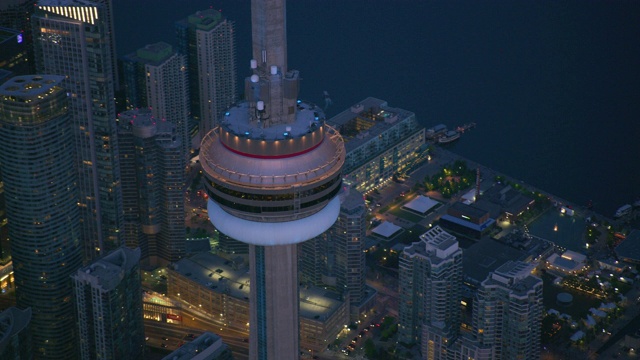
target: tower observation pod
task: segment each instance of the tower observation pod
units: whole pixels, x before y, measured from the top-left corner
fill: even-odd
[[[250,260],[250,359],[295,359],[299,357],[299,304],[296,245],[319,235],[333,225],[340,211],[340,201],[337,195],[341,188],[341,170],[346,156],[343,140],[336,130],[327,125],[321,108],[298,99],[299,73],[295,70],[287,70],[286,57],[285,0],[252,0],[253,58],[248,63],[251,74],[245,81],[246,100],[231,107],[222,116],[219,126],[203,136],[200,157],[206,179],[205,186],[209,196],[208,211],[212,224],[225,235],[249,244]]]

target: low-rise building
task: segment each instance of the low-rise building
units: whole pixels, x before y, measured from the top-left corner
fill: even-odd
[[[489,212],[478,207],[460,202],[456,202],[447,209],[447,213],[440,218],[440,225],[447,230],[460,235],[474,239],[479,239],[490,231],[495,223],[494,219],[490,217]]]
[[[247,262],[226,259],[210,253],[200,253],[189,258],[185,258],[176,263],[173,269],[168,269],[167,274],[168,297],[182,302],[187,306],[197,307],[201,311],[211,315],[211,319],[222,327],[227,327],[235,330],[249,332],[249,270]],[[345,324],[349,324],[349,301],[342,301],[337,297],[321,288],[310,286],[300,288],[300,346],[302,351],[319,351],[325,349],[329,342],[336,337]]]

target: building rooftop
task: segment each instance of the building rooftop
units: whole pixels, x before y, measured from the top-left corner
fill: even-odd
[[[450,209],[457,211],[463,214],[473,218],[481,218],[486,215],[487,215],[488,211],[475,206],[466,204],[462,202],[456,202],[450,206]]]
[[[207,252],[205,253],[199,253],[191,257],[182,259],[176,264],[175,271],[187,278],[211,289],[215,292],[222,293],[226,293],[234,297],[249,300],[249,287],[250,281],[248,264],[241,260],[233,261]]]
[[[163,360],[207,360],[214,359],[227,349],[228,349],[227,345],[223,343],[222,339],[217,335],[210,332],[204,332],[204,333],[192,341],[185,344],[168,355],[163,358]]]
[[[174,54],[173,48],[170,44],[163,42],[156,42],[158,43],[148,44],[132,53],[127,55],[126,58],[148,64],[156,66],[162,63]]]
[[[339,299],[338,295],[327,291],[319,287],[310,287],[306,288],[300,288],[300,300],[299,315],[305,318],[315,320],[324,321],[336,312],[335,311],[344,303]]]
[[[491,239],[487,237],[483,237],[470,247],[463,252],[463,270],[467,281],[477,285],[486,279],[489,274],[497,269],[506,262],[510,260],[522,260],[528,257],[526,253],[502,243]]]
[[[632,262],[640,263],[640,230],[633,229],[619,245],[615,249],[616,254],[620,257]]]
[[[32,314],[31,308],[29,308],[22,310],[15,307],[10,307],[0,313],[0,355],[3,349],[11,342],[11,338],[28,327]]]
[[[403,205],[403,207],[417,212],[423,214],[425,214],[434,207],[440,204],[440,203],[430,198],[425,196],[419,195],[408,203]]]
[[[432,262],[437,263],[447,258],[459,249],[458,242],[456,237],[448,233],[438,226],[436,226],[420,236],[421,241],[412,243],[410,246],[405,247],[404,252],[407,255],[411,257],[418,255],[430,258]]]
[[[345,146],[347,153],[359,147],[372,139],[377,137],[403,120],[416,114],[402,109],[389,107],[386,101],[378,99],[372,97],[368,97],[359,103],[329,119],[327,123],[339,130],[345,141]]]
[[[361,209],[364,211],[364,198],[362,194],[353,188],[346,187],[343,191],[339,194],[341,202],[341,211],[345,211],[350,214],[354,213]]]
[[[140,259],[141,253],[139,248],[131,249],[123,246],[113,251],[104,257],[97,260],[91,264],[78,270],[78,271],[73,277],[74,279],[92,284],[92,287],[99,288],[103,291],[108,291],[112,290],[118,286],[122,279],[122,273],[130,272],[133,267],[138,265]]]
[[[401,230],[402,230],[402,227],[398,226],[393,223],[388,221],[384,221],[379,225],[372,230],[373,233],[381,236],[386,238],[390,238],[391,237]]]
[[[446,214],[439,219],[449,221],[456,224],[472,229],[479,232],[483,231],[495,223],[494,219],[490,218],[481,224],[477,224],[473,222],[458,218],[454,216]]]
[[[50,92],[52,88],[59,86],[65,78],[64,76],[50,75],[25,75],[21,76],[17,76],[10,79],[0,86],[0,95],[11,96],[19,98],[32,98]]]
[[[483,283],[489,285],[494,284],[498,284],[511,290],[511,294],[520,297],[524,297],[528,295],[537,285],[541,286],[542,282],[540,278],[530,275],[535,268],[536,264],[517,261],[507,261],[492,273]]]
[[[241,256],[234,260],[229,260],[211,253],[206,252],[197,254],[189,258],[183,258],[176,265],[176,271],[189,279],[209,288],[213,291],[219,293],[225,293],[231,296],[248,301],[249,297],[250,282],[248,265]],[[310,287],[300,289],[300,315],[309,319],[324,320],[332,315],[344,303],[322,288]]]
[[[211,30],[220,23],[224,19],[220,11],[213,9],[205,9],[192,14],[187,17],[186,22],[200,30]]]

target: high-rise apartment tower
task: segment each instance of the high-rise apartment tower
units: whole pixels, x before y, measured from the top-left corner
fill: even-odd
[[[420,343],[423,326],[429,326],[437,329],[445,336],[456,334],[460,325],[461,312],[460,301],[462,286],[462,249],[459,248],[457,238],[436,226],[420,236],[420,241],[412,244],[404,249],[399,259],[400,293],[399,315],[400,319],[399,332],[400,340],[407,343]]]
[[[75,149],[77,159],[79,200],[85,260],[89,260],[116,248],[123,242],[123,218],[122,199],[114,94],[115,77],[114,72],[113,36],[110,23],[110,7],[104,6],[110,1],[72,0],[41,0],[32,18],[35,41],[36,65],[39,73],[66,75],[63,85],[69,94]]]
[[[532,274],[536,264],[513,261],[508,261],[489,275],[479,288],[473,307],[472,324],[479,346],[492,348],[492,359],[540,359],[541,325],[544,310],[542,301],[543,285],[542,280]]]
[[[341,206],[338,218],[334,225],[327,231],[318,237],[302,243],[299,250],[301,282],[310,283],[316,286],[328,287],[347,297],[351,307],[358,306],[365,298],[365,280],[366,272],[365,261],[366,209],[364,199],[362,194],[354,189],[347,189],[340,194],[341,200]]]
[[[151,111],[147,109],[125,111],[119,115],[119,143],[121,164],[126,243],[130,248],[141,247],[143,263],[154,266],[163,265],[176,262],[184,256],[186,232],[184,221],[184,204],[185,162],[182,145],[175,125],[170,122],[153,117]]]
[[[178,44],[177,51],[187,56],[189,76],[189,91],[191,99],[191,114],[199,123],[199,133],[202,137],[219,124],[219,120],[225,109],[235,103],[237,96],[235,37],[234,23],[223,17],[220,11],[212,9],[199,11],[176,23],[176,29]]]
[[[80,350],[80,358],[84,360],[103,359],[117,360],[122,359],[142,359],[145,342],[142,307],[142,294],[141,277],[139,268],[140,254],[140,249],[132,250],[124,246],[80,269],[72,276],[75,295],[79,333],[79,340],[77,345]]]
[[[191,137],[189,133],[189,97],[187,63],[186,56],[175,52],[170,44],[158,42],[139,49],[135,52],[124,57],[123,61],[125,90],[128,108],[149,108],[154,118],[174,123],[183,149],[185,159],[188,159],[191,146]]]
[[[340,211],[340,201],[336,196],[341,188],[341,168],[344,162],[345,151],[341,136],[324,123],[324,115],[320,108],[297,99],[299,78],[297,71],[288,70],[286,56],[285,0],[253,0],[251,5],[253,45],[253,58],[249,63],[253,73],[245,82],[246,101],[227,109],[220,126],[204,136],[201,146],[200,158],[206,177],[206,187],[209,195],[208,212],[214,226],[223,233],[235,239],[249,244],[250,270],[250,359],[294,359],[299,357],[299,296],[298,287],[297,244],[319,235],[333,225]]]
[[[74,359],[76,355],[76,337],[71,278],[69,277],[82,265],[79,212],[77,205],[76,176],[74,157],[73,137],[67,92],[62,86],[65,80],[63,76],[32,75],[15,77],[0,87],[0,160],[3,173],[9,233],[13,263],[18,308],[32,308],[33,352],[35,359]]]

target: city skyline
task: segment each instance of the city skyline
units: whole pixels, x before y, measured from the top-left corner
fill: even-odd
[[[640,110],[635,103],[633,59],[640,59],[640,48],[630,42],[629,22],[640,6],[592,3],[580,8],[571,4],[395,3],[377,0],[362,9],[356,0],[338,7],[312,0],[306,6],[284,0],[222,1],[196,9],[197,0],[171,13],[171,37],[139,44],[171,7],[160,0],[136,24],[145,31],[129,32],[121,9],[139,6],[103,0],[43,0],[32,9],[33,33],[0,30],[7,51],[0,59],[0,134],[4,145],[0,150],[0,221],[15,257],[0,261],[0,310],[8,309],[17,298],[18,308],[3,313],[2,323],[22,326],[15,333],[0,327],[0,356],[8,339],[36,358],[61,358],[75,339],[83,348],[80,358],[92,358],[105,343],[134,340],[148,352],[192,351],[231,356],[226,346],[240,359],[364,357],[386,359],[548,358],[624,356],[640,336],[629,330],[640,322],[634,298],[640,299],[640,256],[638,252],[640,201],[632,190],[639,164],[629,137],[639,128],[629,120]],[[90,273],[108,274],[94,266],[107,256],[118,267],[123,244],[137,253],[127,262],[127,285],[101,298],[116,303],[125,292],[134,297],[92,318],[81,291],[69,297],[70,271],[88,279]],[[100,325],[90,322],[115,316],[122,332],[91,336]],[[28,8],[3,4],[0,15],[14,18]],[[36,75],[21,76],[25,65],[38,68]],[[194,68],[218,80],[207,84]],[[122,320],[139,309],[144,319]],[[18,45],[33,42],[35,56]],[[74,327],[68,309],[80,310]],[[615,127],[624,129],[618,138],[607,135]],[[131,41],[115,40],[122,28]],[[137,334],[135,340],[122,337],[129,329]],[[116,55],[116,45],[133,50]],[[621,12],[619,25],[606,27]],[[54,312],[61,321],[43,321]],[[24,120],[45,121],[34,127]]]

